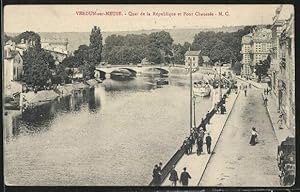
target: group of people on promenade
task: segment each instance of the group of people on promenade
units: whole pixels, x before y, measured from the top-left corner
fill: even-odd
[[[185,139],[183,143],[183,146],[185,154],[188,155],[192,154],[194,144],[195,145],[197,146],[197,155],[200,155],[203,151],[204,140],[207,147],[207,153],[210,154],[211,152],[211,143],[212,139],[210,135],[206,130],[205,125],[204,128],[199,126],[200,127],[194,128],[190,136]],[[205,136],[206,134],[206,138]]]
[[[172,182],[172,186],[177,186],[177,182],[179,179],[179,181],[182,185],[183,186],[188,186],[188,182],[191,177],[189,173],[188,174],[187,169],[188,168],[184,167],[182,172],[180,176],[180,178],[178,178],[178,175],[176,170],[175,169],[175,165],[173,165],[172,170],[171,169],[169,180]]]
[[[202,152],[203,154],[203,145],[206,144],[206,148],[207,154],[211,154],[211,148],[212,138],[207,130],[206,125],[210,124],[210,120],[214,114],[219,112],[223,115],[226,111],[225,104],[226,103],[226,99],[230,93],[230,91],[223,95],[223,96],[221,100],[217,105],[216,103],[212,111],[208,111],[204,119],[203,117],[200,124],[198,127],[193,127],[190,136],[185,139],[182,146],[185,154],[188,155],[192,154],[193,150],[193,146],[196,145],[197,147],[197,155],[201,155]],[[191,177],[189,173],[188,174],[187,169],[188,168],[184,167],[179,179],[178,174],[175,169],[175,165],[173,165],[171,170],[169,179],[172,183],[172,186],[176,186],[178,181],[183,185],[181,186],[187,186],[188,182]],[[153,170],[153,185],[158,186],[162,183],[162,163],[158,163],[160,164],[155,166]]]
[[[162,169],[162,163],[160,162],[158,166],[157,163],[154,167],[153,171],[153,175],[152,175],[153,177],[153,181],[154,185],[160,185],[161,181]]]

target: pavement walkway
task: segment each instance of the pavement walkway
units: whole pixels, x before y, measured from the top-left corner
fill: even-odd
[[[277,103],[276,99],[274,95],[267,95],[268,101],[268,103],[266,108],[268,112],[269,118],[272,124],[277,140],[279,144],[283,141],[289,136],[291,137],[295,137],[295,130],[289,128],[283,124],[283,129],[279,129],[279,124],[278,122],[280,113],[278,112]],[[262,99],[264,96],[262,92],[262,94]]]
[[[199,185],[204,186],[249,187],[271,187],[280,186],[278,174],[279,172],[276,159],[277,157],[277,148],[278,144],[274,132],[261,96],[261,90],[254,87],[248,89],[247,97],[242,92],[239,96],[222,133],[212,156]],[[258,134],[258,142],[255,146],[251,146],[249,143],[251,135],[251,127],[256,127]]]
[[[186,167],[188,171],[192,178],[189,181],[189,186],[198,186],[198,184],[206,168],[208,162],[212,155],[211,154],[207,154],[206,150],[206,146],[205,143],[203,147],[204,151],[202,154],[198,156],[196,152],[196,145],[194,145],[192,154],[188,155],[185,154],[179,161],[176,166],[175,169],[177,172],[179,177],[184,167]],[[211,151],[213,152],[219,137],[227,120],[230,115],[230,113],[239,94],[240,93],[236,94],[232,92],[226,100],[226,104],[227,112],[226,114],[215,114],[212,118],[209,125],[207,125],[207,130],[210,134],[212,138]],[[169,174],[164,181],[161,186],[171,186],[171,181],[169,181]],[[216,92],[213,96],[215,101],[218,97],[218,92]],[[177,185],[180,186],[180,184]]]
[[[283,129],[279,129],[279,124],[276,122],[278,122],[280,113],[278,111],[277,106],[278,106],[275,95],[271,93],[272,94],[266,95],[268,99],[268,104],[266,108],[267,108],[268,115],[275,133],[278,143],[279,144],[283,141],[289,136],[291,137],[295,137],[295,130],[291,129],[287,127],[283,124]],[[263,102],[264,94],[263,89],[268,87],[269,86],[265,83],[258,83],[252,80],[247,80],[238,76],[236,76],[236,78],[242,81],[247,83],[251,83],[254,87],[261,89],[262,99]]]

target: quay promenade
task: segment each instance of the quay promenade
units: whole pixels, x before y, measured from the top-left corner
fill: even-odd
[[[283,129],[279,129],[279,126],[277,122],[278,122],[280,113],[278,112],[276,100],[275,95],[270,92],[268,96],[267,94],[268,101],[268,105],[266,107],[270,121],[271,121],[272,127],[276,136],[279,145],[283,141],[289,136],[291,137],[295,137],[295,130],[293,130],[283,125]],[[261,93],[262,95],[261,102],[263,102],[264,95],[264,89],[268,87],[269,86],[265,83],[258,83],[252,80],[247,80],[238,76],[236,76],[237,78],[245,83],[250,84],[257,88]]]
[[[212,138],[211,149],[212,153],[207,155],[205,142],[203,148],[204,149],[203,154],[197,155],[196,148],[196,144],[193,148],[192,153],[188,155],[184,154],[175,165],[175,169],[178,173],[179,177],[185,166],[192,177],[189,182],[189,186],[198,186],[199,183],[209,161],[211,157],[214,153],[214,149],[222,132],[224,126],[227,120],[230,115],[232,109],[239,94],[232,91],[231,92],[226,100],[226,104],[227,113],[223,114],[218,113],[213,115],[210,120],[210,124],[207,124],[206,127]],[[169,179],[169,174],[163,178],[162,177],[162,182],[161,186],[171,186],[171,182]],[[219,91],[220,90],[216,89],[213,95],[213,103],[217,103],[219,99]],[[179,182],[177,186],[180,186]]]

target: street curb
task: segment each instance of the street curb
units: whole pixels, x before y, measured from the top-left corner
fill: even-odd
[[[212,153],[210,155],[208,160],[202,173],[198,183],[197,186],[199,186],[203,176],[205,172],[210,160],[212,157],[213,152],[215,149],[218,143],[219,139],[221,136],[225,126],[229,118],[234,107],[238,97],[239,97],[240,91],[240,89],[235,99],[232,107],[231,110],[228,115],[223,126],[219,135],[214,146],[212,150],[211,149]]]
[[[271,116],[269,110],[267,106],[265,106],[266,108],[270,123],[271,123],[275,136],[278,143],[280,144],[278,137],[275,130],[274,123],[272,121]],[[263,99],[264,99],[264,96],[262,92],[261,94]]]

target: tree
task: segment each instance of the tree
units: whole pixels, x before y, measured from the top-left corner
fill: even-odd
[[[102,44],[102,36],[100,28],[96,26],[95,25],[91,32],[90,36],[89,53],[89,61],[93,63],[95,65],[100,63],[101,62]]]
[[[37,49],[41,49],[41,40],[40,35],[32,31],[27,31],[25,32],[24,32],[18,35],[14,38],[14,41],[18,44],[19,42],[20,44],[23,38],[24,42],[26,42],[26,41],[34,43],[32,46],[33,47]]]
[[[157,63],[165,62],[167,57],[170,57],[171,53],[172,46],[173,40],[169,32],[162,31],[158,32],[155,32],[150,34],[149,37],[149,44],[148,48],[152,49],[150,50],[152,51],[148,50],[151,56],[149,56],[150,59],[154,59],[156,64]],[[160,61],[158,61],[158,56],[155,54],[159,52],[160,52]],[[158,49],[158,51],[154,51],[154,49]]]
[[[150,62],[156,63],[158,64],[164,62],[171,63],[172,58],[174,54],[172,50],[172,46],[173,40],[168,32],[162,31],[161,32],[157,32],[149,34],[150,35],[144,34],[129,34],[125,36],[118,35],[114,35],[108,36],[105,40],[104,51],[103,55],[106,61],[112,64],[117,64],[140,63],[145,57]]]
[[[155,45],[151,44],[147,46],[146,51],[146,59],[150,62],[152,62],[156,64],[160,64],[162,60],[162,56],[159,47],[158,49]]]
[[[23,68],[24,72],[23,81],[27,84],[35,86],[35,85],[39,86],[43,86],[48,84],[49,79],[51,79],[51,75],[52,75],[50,68],[52,66],[54,66],[54,60],[52,56],[52,59],[50,54],[45,51],[41,49],[29,48],[28,50],[24,52],[23,59]]]
[[[204,61],[202,55],[199,55],[198,65],[201,66],[203,65]]]
[[[200,32],[194,36],[194,39],[192,45],[192,50],[201,50],[202,55],[209,55],[213,63],[219,60],[223,60],[223,62],[230,62],[234,63],[237,61],[241,61],[242,59],[242,54],[240,53],[241,47],[241,41],[243,36],[251,32],[252,30],[255,26],[245,26],[244,28],[239,30],[235,32],[228,33],[220,32],[216,33],[211,31],[207,32]]]
[[[69,82],[68,72],[66,71],[66,67],[62,62],[60,65],[59,63],[56,67],[56,75],[52,77],[52,82],[56,84],[60,84],[64,83]]]
[[[232,67],[233,72],[237,75],[240,75],[241,74],[241,70],[242,66],[241,62],[237,61],[236,61]]]
[[[258,81],[260,82],[262,77],[265,76],[267,76],[267,73],[270,65],[269,64],[267,59],[263,60],[265,61],[260,61],[258,65],[257,63],[255,66],[256,71],[255,72],[258,77]]]
[[[66,67],[71,68],[78,68],[81,64],[82,66],[82,62],[79,58],[79,57],[74,56],[70,56],[68,57],[67,57],[63,60],[61,64],[63,65],[60,65]]]

